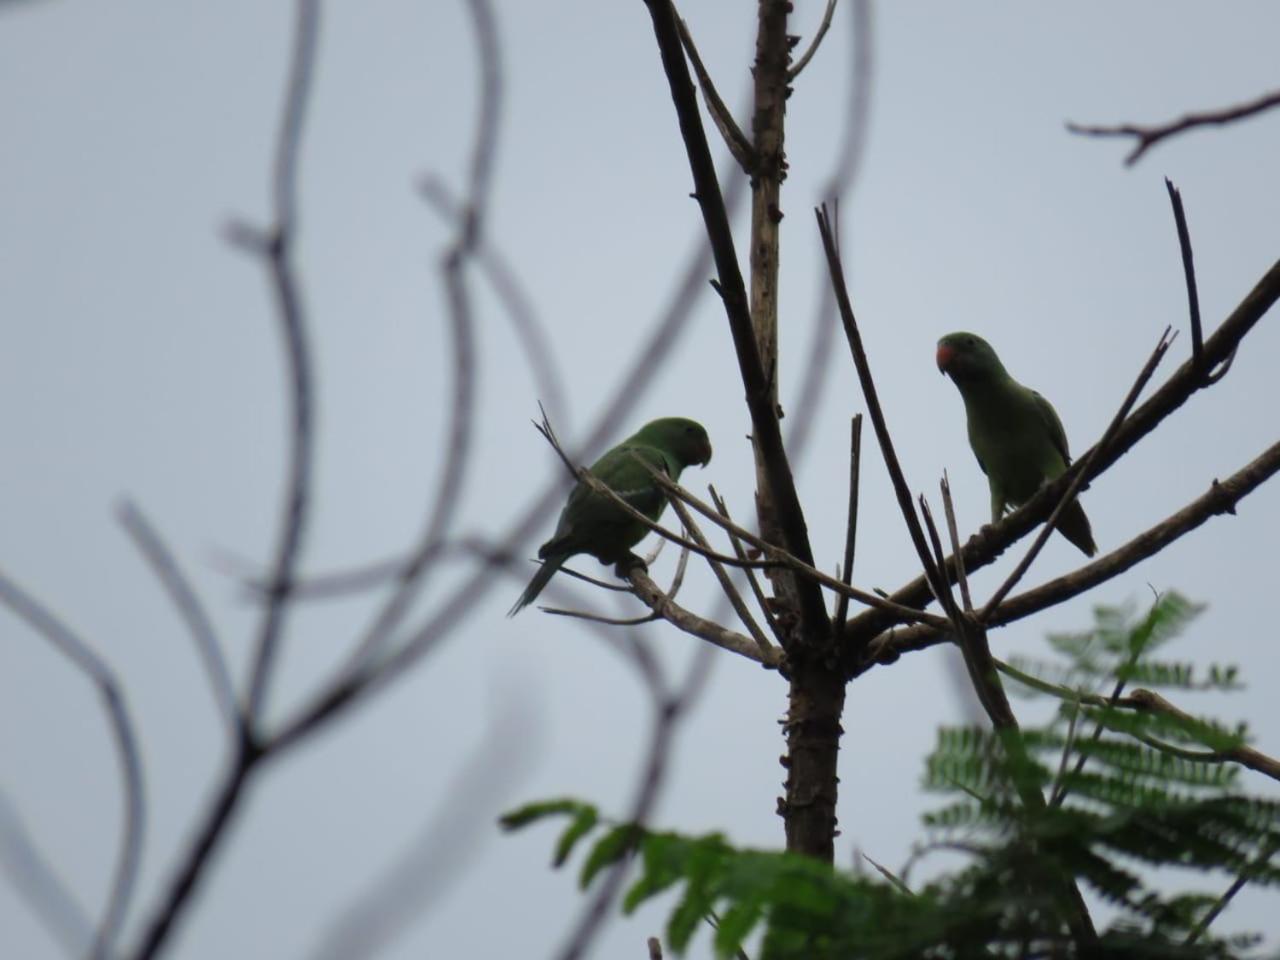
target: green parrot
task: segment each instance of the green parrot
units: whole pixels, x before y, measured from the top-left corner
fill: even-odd
[[[675,482],[684,468],[693,464],[707,465],[713,451],[705,428],[691,419],[671,417],[651,421],[630,437],[604,454],[590,468],[591,473],[656,523],[666,506],[667,498],[648,467],[664,471]],[[586,552],[606,564],[615,564],[625,559],[650,530],[601,493],[594,492],[587,484],[579,480],[562,511],[553,537],[539,548],[538,555],[543,564],[507,615],[512,616],[534,601],[552,577],[572,556]]]
[[[953,379],[964,400],[971,447],[990,484],[992,523],[999,521],[1007,509],[1020,505],[1032,497],[1042,485],[1059,477],[1071,463],[1064,426],[1052,405],[1043,396],[1012,379],[988,342],[969,332],[955,332],[938,340],[936,359],[939,370]],[[1056,528],[1088,557],[1097,553],[1088,518],[1079,502],[1074,500],[1061,513]]]

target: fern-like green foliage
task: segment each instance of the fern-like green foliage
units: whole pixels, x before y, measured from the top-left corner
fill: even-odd
[[[842,872],[800,855],[733,848],[720,834],[685,836],[606,821],[594,806],[570,799],[531,804],[502,818],[508,830],[554,819],[565,822],[552,858],[558,868],[586,845],[579,881],[585,890],[604,870],[630,864],[637,875],[621,901],[625,913],[667,890],[680,889],[665,932],[668,950],[682,954],[700,928],[712,929],[717,956],[732,957],[762,925],[761,960],[893,960],[897,958],[1094,957],[1252,957],[1257,937],[1212,937],[1202,927],[1223,890],[1240,875],[1258,884],[1280,884],[1280,869],[1270,858],[1280,847],[1280,804],[1244,793],[1237,768],[1223,755],[1243,743],[1247,734],[1207,719],[1143,709],[1123,696],[1134,684],[1185,691],[1239,688],[1236,668],[1214,666],[1208,672],[1152,657],[1183,630],[1200,609],[1172,592],[1162,597],[1141,618],[1122,608],[1099,608],[1093,631],[1049,638],[1061,660],[1018,664],[1007,671],[1032,697],[1055,697],[1060,706],[1047,724],[1022,729],[1020,749],[1010,750],[1004,736],[979,728],[944,728],[926,765],[924,787],[948,796],[943,806],[924,817],[930,840],[920,848],[962,851],[969,865],[915,888],[881,867],[881,875]],[[1096,945],[1071,940],[1063,900],[1070,879],[1108,905]],[[1170,895],[1158,889],[1164,871],[1195,870],[1211,891]],[[1028,785],[1040,791],[1047,802],[1034,811],[1022,802]]]

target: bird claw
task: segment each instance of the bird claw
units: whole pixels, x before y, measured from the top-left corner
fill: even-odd
[[[625,557],[618,561],[615,567],[615,575],[622,579],[627,579],[627,574],[632,570],[638,568],[648,573],[648,565],[644,559],[635,553],[630,553]]]

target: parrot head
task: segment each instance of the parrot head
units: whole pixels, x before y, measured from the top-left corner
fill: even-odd
[[[955,380],[980,380],[1004,371],[1003,366],[993,348],[982,337],[966,332],[954,332],[938,340],[936,360],[939,371],[944,375],[949,375]]]
[[[685,466],[696,464],[704,466],[711,460],[712,448],[706,429],[697,422],[686,418],[670,417],[651,421],[635,434],[633,440],[654,446],[670,453]]]

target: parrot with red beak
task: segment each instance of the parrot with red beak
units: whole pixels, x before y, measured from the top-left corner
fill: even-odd
[[[1027,501],[1045,484],[1061,476],[1071,462],[1065,430],[1055,409],[1043,396],[1012,378],[991,346],[977,334],[956,331],[938,340],[936,362],[941,374],[950,376],[961,394],[965,406],[970,445],[990,485],[992,523],[998,522],[1006,511]],[[1088,557],[1097,552],[1088,518],[1078,500],[1073,500],[1060,514],[1056,529]]]

